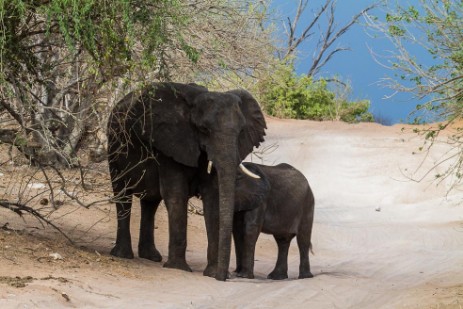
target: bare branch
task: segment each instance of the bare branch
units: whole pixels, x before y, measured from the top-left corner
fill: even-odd
[[[326,0],[305,27],[299,36],[296,36],[301,21],[300,16],[307,10],[308,1],[300,0],[298,6],[294,20],[287,16],[287,46],[283,59],[288,59],[292,56],[302,43],[313,37],[314,33],[313,28],[318,25],[321,17],[326,16],[328,20],[323,35],[319,35],[317,46],[312,61],[308,66],[307,76],[315,76],[332,58],[336,54],[340,52],[350,50],[346,47],[339,47],[332,50],[333,44],[339,40],[358,20],[362,15],[374,8],[376,4],[371,5],[355,15],[344,25],[337,30],[335,14],[336,8],[336,0]]]
[[[19,203],[10,202],[5,200],[0,200],[0,207],[2,207],[10,210],[16,213],[20,216],[22,216],[24,212],[28,213],[32,215],[36,218],[45,223],[51,226],[55,229],[62,235],[72,244],[74,244],[74,243],[70,237],[61,229],[56,225],[40,213],[33,208],[23,204]]]
[[[294,21],[292,23],[290,17],[288,17],[288,23],[290,34],[287,41],[287,49],[283,59],[287,59],[289,57],[294,54],[299,45],[313,35],[311,31],[321,17],[327,9],[332,0],[328,0],[322,5],[309,24],[305,27],[300,36],[296,38],[295,34],[299,25],[299,21],[301,14],[303,14],[307,7],[308,0],[304,1],[300,0],[296,13]]]

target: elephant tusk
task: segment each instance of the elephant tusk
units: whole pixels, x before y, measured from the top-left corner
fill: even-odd
[[[213,162],[211,161],[209,161],[208,164],[207,169],[207,173],[210,174],[212,169]]]
[[[261,177],[255,174],[250,171],[249,171],[241,162],[239,166],[243,173],[251,177],[256,179],[260,179]]]

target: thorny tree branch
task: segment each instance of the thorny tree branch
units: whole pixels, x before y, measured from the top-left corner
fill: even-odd
[[[23,204],[19,203],[12,202],[4,200],[0,200],[0,207],[2,207],[10,210],[16,213],[20,216],[22,217],[24,211],[25,212],[30,214],[33,216],[38,219],[41,224],[45,223],[51,226],[55,229],[61,234],[72,244],[74,244],[74,243],[70,237],[65,233],[57,226],[40,213],[33,208]]]

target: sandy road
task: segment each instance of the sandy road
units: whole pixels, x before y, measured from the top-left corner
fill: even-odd
[[[290,279],[278,282],[266,280],[266,275],[272,270],[276,256],[276,246],[271,236],[262,235],[258,242],[255,267],[256,279],[248,280],[235,278],[223,283],[202,276],[206,258],[206,244],[203,218],[190,214],[189,221],[187,257],[194,273],[164,269],[158,264],[136,258],[131,261],[112,261],[108,256],[114,236],[115,218],[99,223],[89,233],[103,236],[86,246],[102,254],[106,264],[94,262],[97,257],[90,254],[86,259],[93,261],[71,267],[71,257],[60,263],[37,264],[36,260],[21,259],[21,267],[0,255],[0,275],[45,277],[49,275],[67,278],[67,283],[56,280],[36,280],[21,289],[0,285],[0,308],[86,307],[91,308],[133,308],[140,307],[163,308],[320,308],[462,308],[463,302],[463,194],[456,189],[447,194],[450,182],[444,182],[436,188],[432,173],[422,182],[411,181],[410,177],[420,178],[448,149],[446,145],[437,145],[422,164],[423,154],[413,154],[421,145],[420,139],[410,132],[402,132],[400,127],[384,127],[373,124],[348,125],[342,123],[281,120],[269,119],[266,146],[279,145],[264,156],[265,164],[289,163],[301,170],[309,180],[316,198],[316,210],[313,243],[315,254],[311,259],[313,279],[297,280],[299,256],[295,241],[290,250]],[[156,239],[163,256],[167,255],[167,233],[165,208],[161,207],[157,219]],[[91,210],[75,212],[65,219],[81,222],[83,227],[97,216]],[[134,207],[133,236],[137,234],[138,207]],[[60,295],[63,291],[71,298],[69,302]]]

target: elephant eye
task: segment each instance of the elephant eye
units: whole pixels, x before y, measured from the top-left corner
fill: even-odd
[[[205,126],[199,126],[197,127],[199,132],[203,134],[208,135],[210,134],[210,132],[209,128],[208,128]]]

